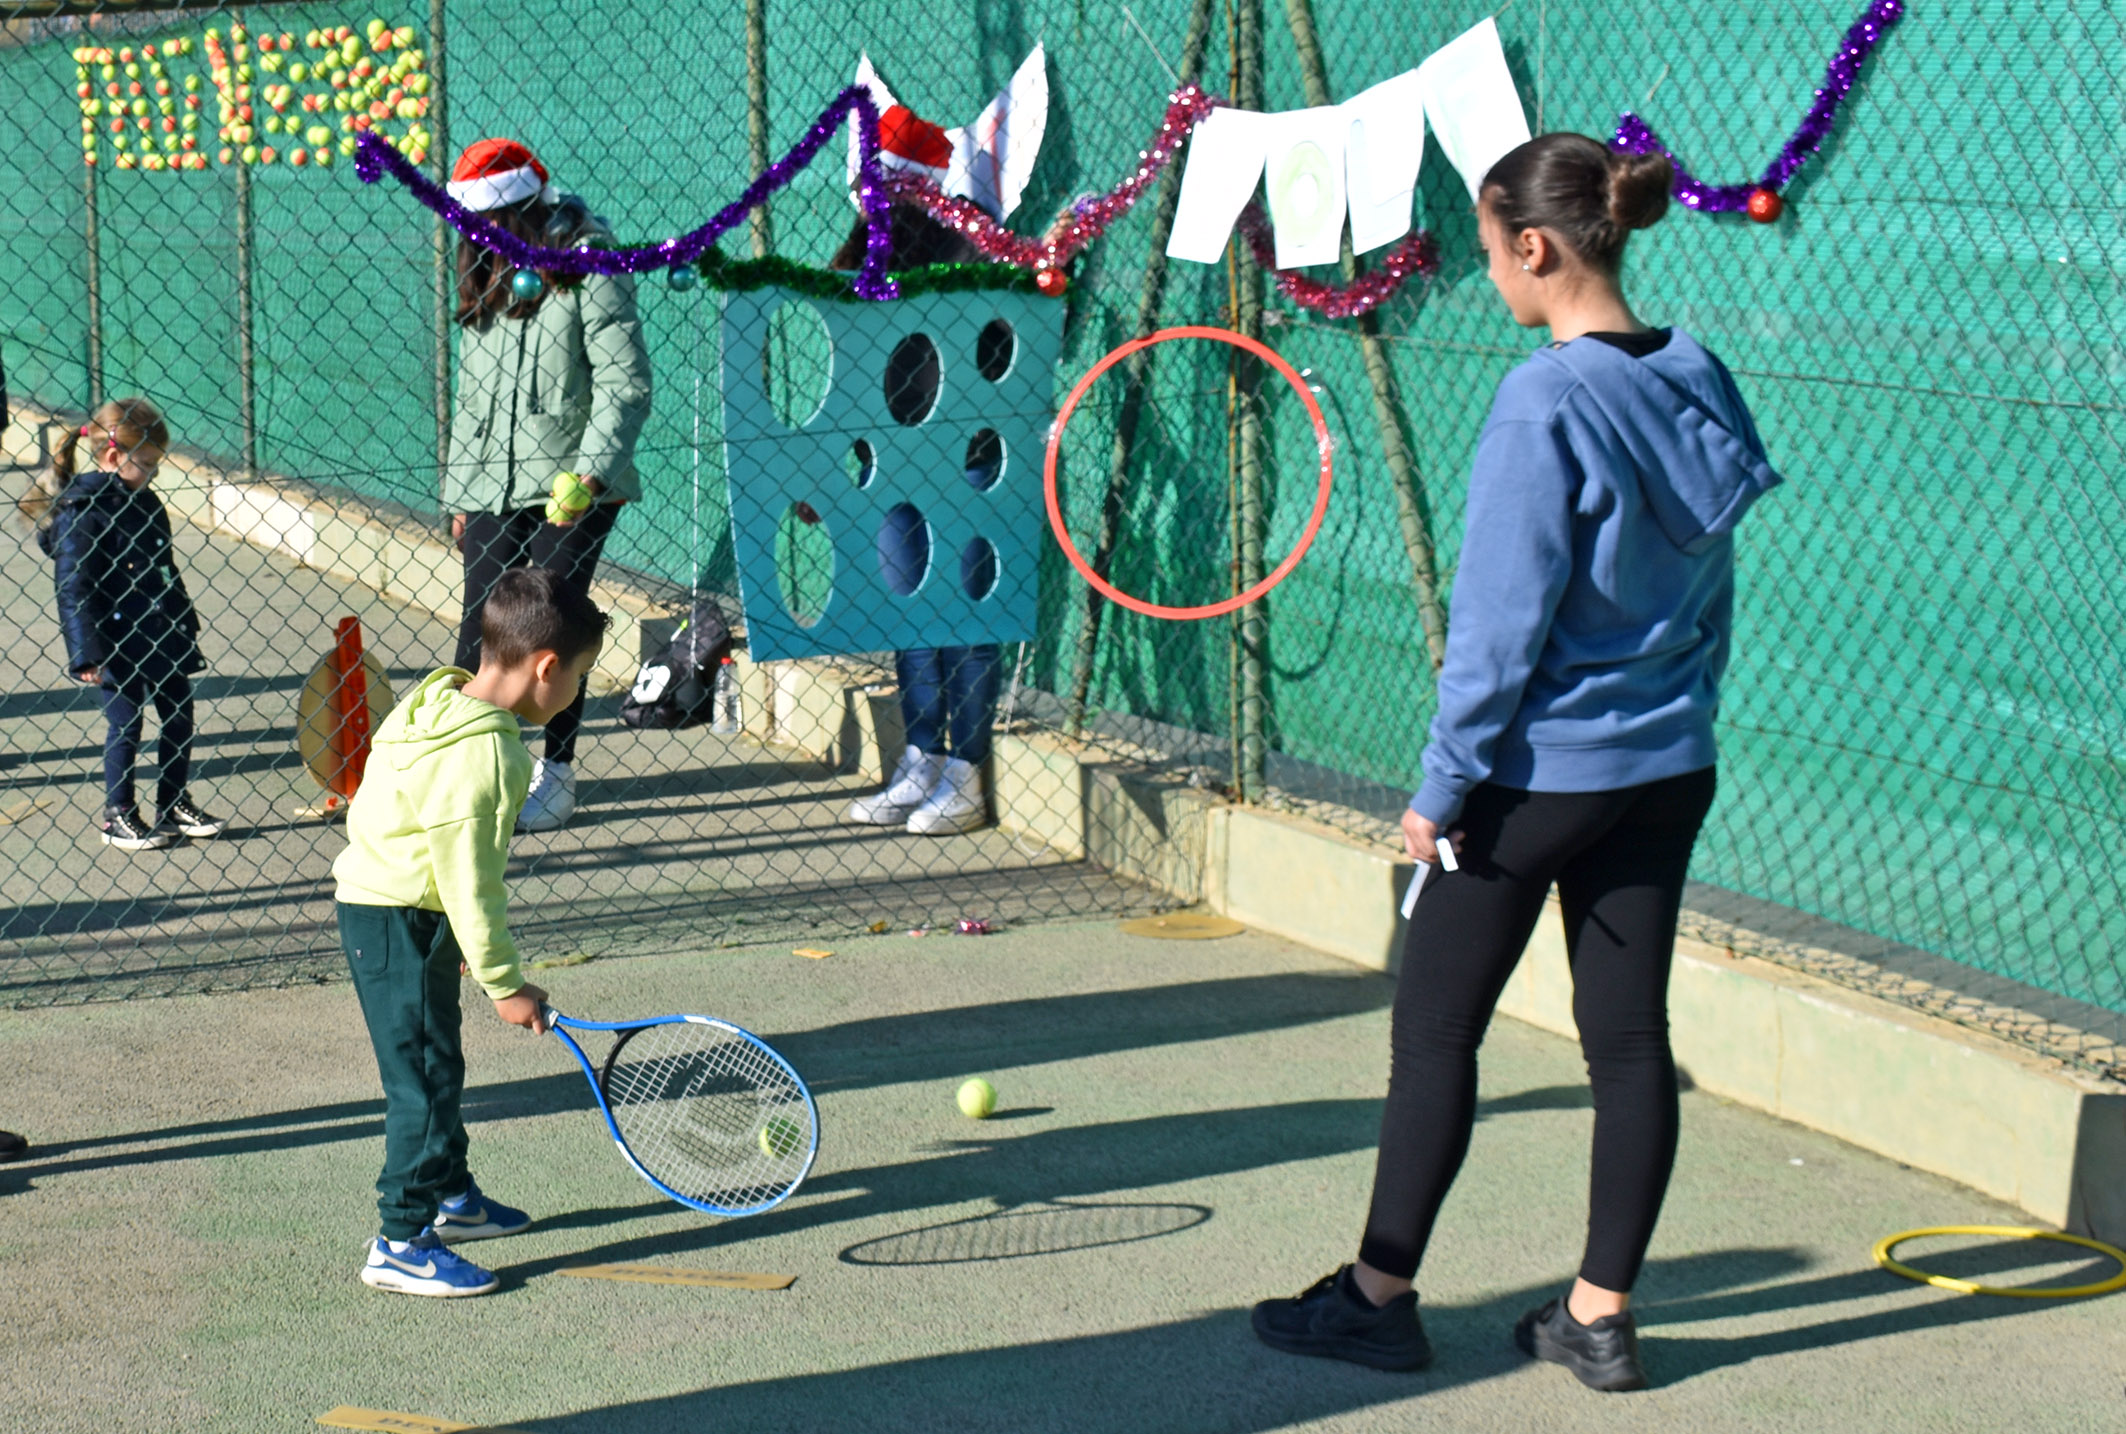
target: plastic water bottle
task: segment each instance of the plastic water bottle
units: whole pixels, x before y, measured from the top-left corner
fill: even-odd
[[[736,735],[743,730],[740,690],[735,674],[735,659],[727,655],[721,661],[714,684],[712,732],[719,735]]]

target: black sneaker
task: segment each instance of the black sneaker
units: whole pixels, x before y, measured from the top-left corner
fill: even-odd
[[[216,837],[225,830],[226,824],[223,820],[206,815],[193,801],[188,793],[164,806],[161,813],[162,821],[173,825],[186,837],[201,839]]]
[[[1384,1370],[1415,1371],[1428,1367],[1433,1353],[1419,1321],[1415,1290],[1398,1296],[1378,1308],[1366,1300],[1352,1281],[1352,1266],[1345,1265],[1293,1298],[1265,1300],[1254,1307],[1251,1324],[1262,1342],[1283,1352],[1341,1359]]]
[[[106,807],[100,826],[103,842],[121,850],[132,851],[162,849],[173,845],[176,839],[174,834],[159,827],[151,827],[142,820],[136,808]]]
[[[1566,1366],[1585,1386],[1609,1393],[1644,1389],[1648,1383],[1639,1358],[1634,1318],[1629,1311],[1601,1318],[1584,1326],[1572,1316],[1565,1300],[1561,1297],[1523,1315],[1513,1332],[1516,1344],[1526,1355]]]
[[[10,1162],[24,1158],[30,1153],[30,1146],[26,1139],[18,1134],[6,1131],[0,1131],[0,1163]]]

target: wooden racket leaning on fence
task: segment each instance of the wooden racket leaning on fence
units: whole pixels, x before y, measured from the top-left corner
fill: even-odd
[[[374,730],[393,705],[393,693],[382,665],[366,651],[358,618],[344,617],[337,623],[334,648],[312,670],[298,698],[297,747],[307,771],[327,794],[321,803],[299,807],[296,814],[331,819],[342,815],[359,786]]]

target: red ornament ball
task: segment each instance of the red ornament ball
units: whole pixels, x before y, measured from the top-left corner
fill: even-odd
[[[1059,269],[1043,269],[1037,272],[1036,281],[1038,289],[1045,295],[1051,297],[1060,297],[1069,287],[1069,276]]]
[[[1749,196],[1746,207],[1747,216],[1753,221],[1760,224],[1772,224],[1780,218],[1784,209],[1784,201],[1776,192],[1763,188],[1756,188]]]

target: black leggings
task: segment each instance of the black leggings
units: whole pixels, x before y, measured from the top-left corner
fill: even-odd
[[[574,524],[562,528],[545,522],[542,508],[528,508],[500,514],[468,513],[461,545],[465,568],[464,606],[454,665],[474,671],[479,663],[482,609],[497,580],[510,569],[526,566],[556,570],[580,591],[588,592],[604,542],[616,521],[618,505],[598,504]],[[572,704],[546,724],[546,759],[565,764],[574,762],[575,743],[585,704],[585,692],[581,688]]]
[[[1501,993],[1537,923],[1552,883],[1558,887],[1574,984],[1574,1010],[1595,1105],[1588,1233],[1580,1276],[1595,1286],[1619,1292],[1633,1288],[1654,1228],[1674,1159],[1679,1121],[1676,1072],[1668,1041],[1667,986],[1682,891],[1692,846],[1713,800],[1715,771],[1708,769],[1619,791],[1576,794],[1535,793],[1485,785],[1472,792],[1460,819],[1459,872],[1433,872],[1410,923],[1393,1014],[1391,1069],[1373,1197],[1359,1258],[1386,1275],[1414,1279],[1440,1207],[1467,1152],[1476,1109],[1477,1051]]]

